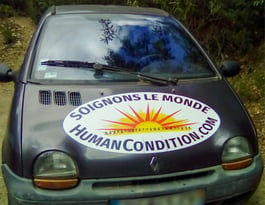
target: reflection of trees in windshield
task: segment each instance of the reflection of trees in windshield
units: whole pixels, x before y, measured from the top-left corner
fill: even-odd
[[[145,25],[141,26],[135,26],[125,25],[117,29],[111,24],[110,20],[102,19],[98,22],[102,24],[102,29],[103,33],[101,39],[106,45],[115,38],[119,40],[122,46],[117,52],[109,48],[108,49],[108,55],[104,56],[104,60],[106,60],[108,64],[132,69],[133,70],[137,69],[138,66],[142,66],[146,65],[152,61],[166,59],[172,59],[173,57],[170,51],[170,44],[163,34],[160,25],[156,24],[152,26]]]
[[[104,59],[109,65],[123,67],[135,71],[140,71],[140,69],[146,66],[157,63],[157,67],[161,67],[159,72],[163,72],[163,64],[164,62],[165,67],[172,67],[164,70],[166,72],[174,73],[176,70],[181,68],[182,73],[198,72],[201,68],[205,73],[205,67],[206,63],[205,60],[199,51],[189,39],[184,36],[183,32],[176,27],[172,25],[161,24],[160,22],[153,22],[147,21],[143,23],[139,24],[117,26],[108,19],[103,19],[99,20],[102,28],[101,31],[103,32],[100,38],[101,41],[108,45],[112,42],[119,42],[121,46],[116,50],[115,50],[107,46],[108,54],[103,57]],[[199,64],[194,71],[189,65]]]
[[[115,36],[115,32],[114,27],[111,23],[112,22],[108,19],[100,19],[102,20],[98,20],[100,21],[98,22],[102,24],[102,28],[103,34],[101,38],[99,39],[102,41],[107,44],[108,44],[109,41],[113,40]]]

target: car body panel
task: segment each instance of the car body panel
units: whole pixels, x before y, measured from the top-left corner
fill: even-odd
[[[161,164],[159,173],[167,173],[201,168],[221,164],[221,159],[215,156],[220,156],[222,151],[222,147],[225,141],[232,137],[245,135],[251,143],[255,143],[251,137],[254,133],[249,121],[248,117],[240,104],[238,104],[236,96],[231,92],[226,92],[230,89],[224,81],[217,81],[213,80],[212,82],[192,84],[182,84],[172,87],[161,87],[146,85],[133,88],[130,84],[121,88],[119,84],[106,86],[92,86],[89,88],[86,86],[71,86],[66,89],[62,86],[50,86],[28,85],[26,86],[23,121],[22,134],[23,160],[25,164],[23,173],[28,177],[32,177],[32,170],[30,165],[34,163],[35,156],[46,150],[62,150],[74,156],[80,168],[80,178],[116,177],[123,177],[155,174],[150,166],[150,162],[153,156],[157,156]],[[69,101],[66,105],[56,105],[54,101],[49,105],[44,105],[39,102],[39,90],[50,90],[54,99],[54,92],[59,91],[67,93],[76,91],[80,92],[83,103],[103,97],[102,94],[106,96],[133,92],[151,92],[172,93],[172,89],[174,89],[173,93],[189,97],[204,102],[219,114],[221,121],[221,125],[217,132],[209,139],[198,145],[181,150],[162,153],[154,153],[141,155],[104,152],[98,150],[85,147],[67,136],[63,128],[63,119],[76,107],[69,105]],[[200,94],[207,93],[208,97]],[[257,154],[257,147],[254,151]],[[232,111],[235,115],[231,116]],[[41,116],[37,117],[39,112]],[[218,90],[221,92],[214,92]],[[228,104],[230,106],[223,106]],[[182,160],[187,157],[184,161]]]
[[[16,92],[14,93],[12,106],[11,109],[9,120],[10,122],[7,130],[7,134],[4,139],[3,141],[2,152],[2,163],[7,163],[10,167],[16,173],[20,176],[22,176],[22,154],[21,156],[22,150],[22,143],[21,139],[22,125],[23,108],[24,92],[24,86],[25,85],[17,83],[15,88]]]
[[[15,175],[5,164],[2,168],[9,190],[9,195],[13,205],[21,204],[22,205],[34,204],[49,205],[62,205],[66,202],[78,205],[90,205],[97,204],[108,205],[111,199],[120,199],[148,197],[172,194],[185,192],[189,190],[205,190],[206,203],[221,201],[228,198],[236,197],[255,190],[260,178],[260,174],[263,166],[260,162],[261,159],[259,155],[254,158],[252,165],[244,169],[233,171],[224,171],[221,166],[215,166],[207,168],[182,172],[159,175],[139,177],[135,177],[99,179],[88,179],[80,181],[79,185],[72,189],[60,191],[40,189],[36,189],[32,183],[31,179],[26,179]],[[245,197],[240,198],[245,202]]]

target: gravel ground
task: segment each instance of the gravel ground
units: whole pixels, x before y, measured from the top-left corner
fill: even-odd
[[[25,51],[27,47],[28,43],[35,28],[34,24],[32,22],[29,18],[21,17],[14,17],[7,20],[17,24],[17,33],[16,33],[18,40],[15,44],[7,46],[8,45],[3,44],[3,39],[0,34],[0,62],[4,62],[13,68],[19,68],[23,60]],[[13,83],[0,83],[0,140],[2,143],[2,139],[5,134],[7,125],[8,116],[13,90]],[[265,160],[265,119],[265,113],[264,106],[257,106],[250,103],[245,103],[257,127],[260,139],[260,146],[263,157]],[[265,205],[265,177],[263,173],[263,177],[261,181],[260,185],[255,193],[247,204],[248,205]],[[6,190],[3,181],[2,177],[2,173],[0,171],[0,205],[7,205]],[[265,62],[261,63],[262,69],[264,69]]]

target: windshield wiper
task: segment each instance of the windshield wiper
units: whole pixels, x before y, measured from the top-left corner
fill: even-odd
[[[41,65],[45,65],[59,67],[93,67],[93,64],[95,63],[91,63],[83,61],[78,61],[62,60],[49,60],[45,61],[41,61]]]
[[[92,62],[81,61],[65,60],[46,60],[48,61],[43,61],[42,60],[41,65],[53,66],[58,67],[64,67],[83,68],[91,68],[95,70],[95,72],[99,72],[100,75],[104,72],[102,71],[107,71],[123,73],[132,75],[137,76],[137,78],[142,80],[164,85],[176,85],[178,81],[178,80],[174,78],[170,78],[166,79],[167,78],[161,78],[139,72],[134,72],[126,70],[126,68],[119,67],[108,65]]]
[[[46,60],[48,61],[43,61],[42,60],[41,65],[53,66],[58,67],[83,68],[91,68],[97,70],[106,70],[118,72],[127,72],[123,69],[118,67],[101,64],[99,63],[82,61],[64,60]]]
[[[178,81],[178,79],[176,78],[161,78],[146,74],[144,74],[140,72],[139,71],[137,75],[138,77],[138,78],[146,81],[150,81],[151,82],[160,84],[165,85],[176,85]]]

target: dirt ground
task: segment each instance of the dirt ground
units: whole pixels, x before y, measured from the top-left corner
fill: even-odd
[[[35,27],[34,23],[28,18],[22,17],[15,17],[8,19],[8,20],[16,24],[16,36],[18,40],[12,45],[7,45],[3,43],[4,40],[0,33],[0,62],[8,64],[13,70],[18,70],[23,60],[25,52]],[[13,91],[13,83],[0,83],[0,141],[1,143],[6,131],[9,110],[11,102]],[[259,136],[260,146],[261,152],[263,156],[263,159],[265,159],[265,113],[264,104],[262,107],[261,103],[245,103],[257,127],[258,132]],[[248,205],[265,205],[265,175],[264,173],[260,185],[255,193],[247,204]],[[6,190],[3,181],[2,177],[2,173],[0,171],[0,203],[3,205],[7,205]],[[259,59],[264,62],[258,62],[258,64],[261,68],[259,69],[265,69],[265,60]],[[265,46],[263,46],[263,51]],[[264,98],[261,99],[264,100]]]

